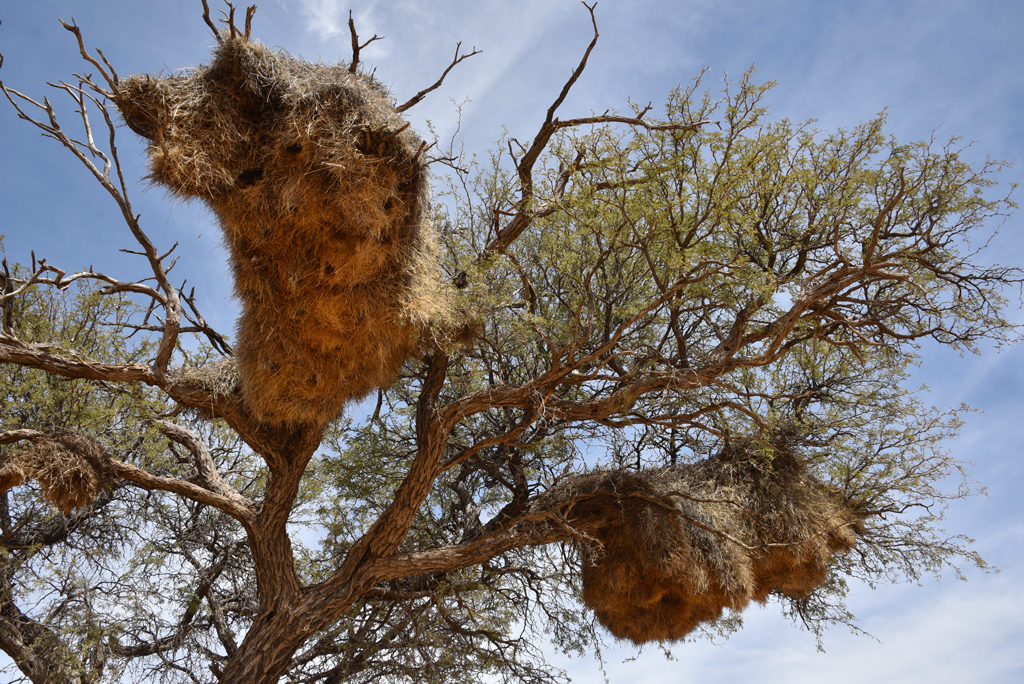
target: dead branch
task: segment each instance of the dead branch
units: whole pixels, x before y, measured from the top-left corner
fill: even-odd
[[[0,295],[0,301],[6,307],[16,298],[36,285],[44,285],[62,291],[78,280],[91,280],[108,284],[99,291],[105,295],[130,292],[148,297],[161,305],[165,304],[165,298],[160,292],[140,281],[130,282],[123,282],[105,274],[89,270],[76,273],[68,276],[64,270],[48,264],[44,258],[36,261],[33,254],[32,272],[27,278],[7,278],[7,285],[9,290]],[[43,277],[47,273],[53,273],[54,277]],[[13,289],[15,284],[19,284],[17,289]],[[14,334],[10,330],[7,334]]]
[[[162,261],[165,255],[161,255],[141,227],[127,194],[127,185],[120,162],[115,141],[116,126],[104,102],[86,91],[84,85],[102,94],[106,92],[87,78],[82,78],[79,87],[64,83],[51,85],[69,95],[77,107],[86,137],[80,141],[68,135],[61,126],[51,103],[45,98],[42,103],[16,90],[9,88],[0,81],[0,88],[19,116],[62,144],[86,167],[117,204],[135,240],[141,245],[162,295],[159,300],[165,311],[163,335],[153,362],[154,369],[159,373],[165,373],[177,342],[181,313],[181,305],[177,290],[170,282]],[[95,142],[87,109],[90,102],[101,114],[108,131],[106,151]],[[32,107],[44,113],[46,118],[37,118],[26,112],[26,107]],[[74,25],[67,28],[74,33],[81,44],[81,33]],[[104,76],[113,87],[117,84],[103,71]],[[83,48],[83,55],[99,68],[99,64],[89,58]],[[101,169],[94,160],[102,163]],[[116,182],[112,173],[116,172]]]
[[[232,347],[224,336],[209,325],[198,309],[193,288],[186,297],[182,292],[182,299],[188,306],[188,310],[184,312],[187,320],[193,324],[194,328],[188,329],[182,329],[182,332],[195,332],[202,333],[216,350],[227,357],[233,353]]]
[[[244,37],[247,41],[251,39],[251,25],[252,19],[257,9],[257,5],[251,5],[247,7],[246,12],[244,28]]]
[[[373,42],[383,39],[383,36],[379,36],[375,34],[368,40],[360,44],[358,35],[355,26],[351,9],[349,13],[348,25],[351,37],[352,57],[350,64],[348,68],[350,73],[356,73],[360,59],[360,54],[361,50]]]
[[[61,20],[59,20],[64,28],[74,35],[78,44],[80,56],[95,67],[110,87],[111,91],[115,91],[119,82],[117,73],[106,59],[101,52],[97,51],[103,63],[102,64],[89,54],[84,45],[83,37],[79,28],[73,21],[69,24]],[[91,80],[84,79],[88,84],[106,97],[109,97],[111,93],[98,88]]]
[[[228,6],[228,12],[226,13],[221,9],[221,13],[223,17],[222,22],[228,25],[230,37],[233,41],[237,36],[237,30],[234,22],[235,8],[232,2],[228,2],[224,3]]]
[[[646,108],[633,117],[610,114],[561,120],[555,118],[555,113],[564,101],[584,70],[599,37],[595,13],[596,3],[589,5],[584,2],[592,22],[593,36],[579,62],[548,109],[545,117],[529,148],[525,148],[516,140],[509,141],[510,145],[514,142],[523,150],[523,155],[518,160],[512,155],[520,186],[520,197],[512,214],[512,219],[505,227],[496,229],[496,234],[479,257],[481,262],[496,253],[503,252],[534,220],[552,214],[556,209],[556,201],[546,202],[540,206],[535,206],[533,168],[555,133],[559,130],[587,125],[610,123],[619,123],[639,127],[652,131],[694,131],[711,122],[706,120],[684,123],[652,124],[643,119],[650,107]],[[574,166],[567,166],[560,171],[555,190],[555,200],[559,199],[564,192],[569,179],[582,160],[580,152]]]
[[[213,33],[215,38],[218,42],[222,42],[222,38],[218,29],[210,17],[210,9],[207,0],[202,0],[203,9],[203,13],[202,17],[204,21]]]
[[[5,257],[1,264],[3,271],[0,275],[0,332],[9,335],[13,335],[14,323],[14,282],[11,276],[10,269]]]
[[[0,433],[0,445],[9,444],[24,440],[35,441],[46,437],[45,433],[30,429],[17,429]]]
[[[431,85],[415,94],[413,97],[395,108],[397,112],[401,113],[411,108],[423,100],[426,95],[440,87],[448,74],[454,67],[464,60],[482,52],[474,47],[472,51],[460,56],[461,41],[456,44],[455,54],[451,62],[442,73],[438,80]]]

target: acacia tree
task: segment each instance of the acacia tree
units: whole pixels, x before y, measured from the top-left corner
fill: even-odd
[[[850,619],[842,604],[846,578],[899,580],[980,557],[936,527],[943,501],[970,493],[966,487],[942,488],[961,467],[937,446],[958,428],[958,414],[924,407],[900,385],[923,339],[962,349],[1016,335],[1001,315],[1003,287],[1022,280],[1018,269],[981,266],[972,248],[1013,205],[990,191],[997,162],[975,166],[962,159],[957,142],[900,143],[883,135],[883,118],[834,134],[766,118],[763,87],[745,77],[716,98],[695,83],[670,93],[660,118],[649,109],[573,118],[555,116],[586,64],[598,31],[530,141],[507,140],[484,166],[432,152],[397,119],[441,82],[396,105],[359,84],[361,43],[351,22],[353,56],[349,65],[315,67],[258,46],[250,37],[252,9],[237,26],[232,7],[220,25],[203,13],[219,44],[212,64],[186,76],[124,79],[67,24],[97,76],[56,85],[77,107],[81,133],[68,132],[49,101],[2,86],[17,114],[69,149],[118,205],[148,271],[138,280],[89,271],[70,274],[44,261],[4,268],[0,354],[4,376],[0,519],[0,645],[31,681],[99,681],[127,676],[172,681],[368,681],[380,678],[443,682],[475,670],[529,682],[556,679],[524,634],[547,628],[564,649],[583,649],[599,638],[594,620],[634,642],[678,639],[694,629],[729,631],[747,601],[772,599],[809,628]],[[150,240],[132,207],[115,144],[116,110],[149,144],[154,180],[209,202],[224,226],[244,312],[239,352],[202,318],[196,295],[169,279],[171,248]],[[302,331],[340,319],[355,289],[307,302],[266,274],[267,264],[317,264],[317,284],[337,269],[286,231],[272,235],[281,252],[239,234],[238,225],[305,230],[303,212],[339,203],[343,228],[319,224],[318,251],[337,250],[339,272],[365,270],[362,246],[415,243],[415,269],[444,273],[445,284],[428,285],[436,315],[415,319],[395,306],[412,281],[401,249],[374,262],[397,271],[383,298],[364,288],[360,314],[317,352]],[[336,338],[386,347],[354,381],[317,370],[348,353]],[[290,168],[328,177],[322,194],[259,223],[290,186]],[[344,136],[315,118],[287,145],[266,129],[309,110],[345,121]],[[421,181],[427,164],[438,170],[436,215],[424,218]],[[304,311],[266,325],[248,316],[276,308]],[[337,411],[372,386],[370,401],[338,418]],[[189,125],[218,135],[174,137]],[[387,334],[365,325],[386,311]],[[430,247],[430,224],[440,227],[441,249]]]

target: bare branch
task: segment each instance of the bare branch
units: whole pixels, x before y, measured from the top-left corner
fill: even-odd
[[[360,44],[358,35],[355,26],[351,9],[349,13],[348,25],[351,37],[352,54],[352,58],[348,69],[350,73],[356,73],[359,63],[361,50],[373,42],[384,38],[375,34],[368,40]]]
[[[203,487],[224,497],[235,500],[239,505],[250,508],[254,505],[243,496],[223,478],[217,470],[209,449],[197,435],[183,427],[169,421],[159,420],[154,422],[163,434],[174,441],[186,447],[192,455],[197,471],[197,481]]]
[[[246,12],[244,30],[244,37],[247,41],[251,39],[251,25],[252,19],[257,9],[257,5],[251,5],[247,7]]]
[[[194,289],[186,296],[182,294],[182,299],[188,306],[189,310],[184,312],[186,317],[195,327],[195,332],[200,332],[205,335],[212,346],[220,353],[226,355],[231,355],[233,351],[232,347],[224,336],[209,325],[199,311],[196,302]]]
[[[401,113],[411,108],[423,100],[426,95],[440,87],[448,73],[457,65],[464,60],[482,52],[474,47],[472,51],[466,54],[460,56],[461,42],[456,45],[455,54],[452,61],[446,68],[436,82],[415,94],[413,97],[395,108],[397,112]]]
[[[582,117],[564,120],[554,120],[553,125],[559,129],[593,124],[614,123],[621,123],[652,131],[668,131],[693,132],[706,125],[717,122],[710,120],[703,120],[695,122],[681,123],[653,124],[646,121],[642,115],[632,117],[608,114],[598,116]]]
[[[128,463],[116,460],[110,460],[110,467],[113,474],[144,489],[167,491],[181,495],[200,503],[212,506],[229,515],[248,527],[255,521],[255,505],[239,495],[229,496],[180,479],[157,476]]]
[[[165,373],[177,342],[181,313],[181,305],[177,290],[170,282],[160,254],[143,230],[126,194],[127,186],[119,160],[115,140],[116,126],[104,103],[87,94],[82,88],[63,83],[53,86],[66,93],[75,101],[86,132],[86,142],[82,143],[69,136],[60,125],[53,107],[46,98],[41,103],[1,83],[0,87],[20,117],[62,144],[86,167],[117,204],[133,236],[142,247],[158,285],[163,294],[160,299],[165,311],[163,335],[153,362],[157,373]],[[108,155],[97,146],[94,140],[85,104],[87,99],[92,101],[101,113],[108,130]],[[26,112],[19,100],[43,111],[47,119],[37,119]],[[81,34],[75,25],[65,25],[74,34],[81,44]],[[101,93],[105,92],[86,78],[83,82]],[[103,160],[103,169],[99,168],[93,160],[97,158]],[[117,185],[111,177],[112,168],[117,174]],[[83,52],[84,56],[101,69],[98,64]]]
[[[1,264],[3,271],[0,275],[0,332],[7,335],[14,335],[14,282],[12,278],[7,260],[4,258]]]
[[[24,440],[35,441],[45,438],[47,435],[45,433],[30,429],[18,429],[0,433],[0,445],[9,444]]]
[[[234,22],[235,8],[234,4],[226,1],[225,3],[228,8],[228,12],[226,14],[222,9],[220,13],[224,16],[223,23],[226,23],[229,29],[230,38],[234,40],[237,36],[237,30]]]
[[[64,28],[75,35],[81,56],[96,68],[110,87],[112,91],[116,91],[119,80],[116,73],[102,53],[98,53],[103,61],[103,65],[89,54],[84,45],[83,37],[79,28],[73,21],[70,25],[62,20],[59,20]],[[97,87],[89,79],[84,79],[91,86],[97,89],[103,95],[109,97],[110,93]]]
[[[0,295],[0,301],[6,306],[16,298],[36,285],[53,287],[61,291],[65,290],[78,280],[94,280],[108,285],[100,290],[105,295],[128,292],[144,295],[163,306],[165,297],[158,291],[140,282],[123,282],[105,274],[89,270],[76,273],[68,276],[64,270],[46,263],[45,259],[40,259],[31,274],[26,278],[8,278],[8,287],[13,288],[14,284],[21,283],[18,287]],[[43,277],[47,273],[54,273],[55,277]],[[14,331],[5,331],[10,335]]]
[[[204,21],[213,33],[215,38],[218,42],[222,42],[221,34],[211,18],[209,6],[207,0],[202,0],[203,9],[203,13],[202,17]]]

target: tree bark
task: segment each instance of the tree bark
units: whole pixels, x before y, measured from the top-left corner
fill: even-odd
[[[293,600],[268,613],[259,616],[219,676],[219,681],[229,683],[276,684],[284,674],[292,660],[293,655],[311,635],[307,628],[303,629],[302,611],[297,601]]]

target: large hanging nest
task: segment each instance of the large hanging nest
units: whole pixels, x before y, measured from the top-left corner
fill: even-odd
[[[0,468],[0,493],[22,484],[31,479],[37,480],[43,498],[56,506],[66,514],[77,508],[88,505],[109,480],[108,467],[109,456],[101,444],[93,438],[77,433],[57,433],[36,439],[28,447],[12,451],[5,456]]]
[[[746,444],[746,448],[732,448],[702,463],[645,471],[598,472],[571,479],[548,491],[537,504],[538,509],[560,508],[567,521],[586,535],[579,543],[583,552],[583,600],[613,635],[637,642],[681,639],[701,623],[718,619],[726,608],[740,610],[752,600],[763,602],[772,591],[802,599],[826,582],[831,556],[852,549],[862,528],[862,515],[808,473],[799,458],[784,450],[766,450]]]
[[[149,140],[152,179],[180,195],[203,198],[216,212],[229,247],[236,291],[244,307],[238,323],[237,364],[243,399],[259,420],[273,424],[323,423],[337,417],[346,401],[391,382],[404,360],[415,351],[424,334],[446,317],[449,306],[439,279],[437,237],[427,217],[428,189],[424,145],[396,112],[386,91],[370,77],[348,72],[348,67],[306,63],[243,37],[222,37],[210,64],[185,74],[167,77],[133,76],[118,83],[114,98],[129,127]]]

